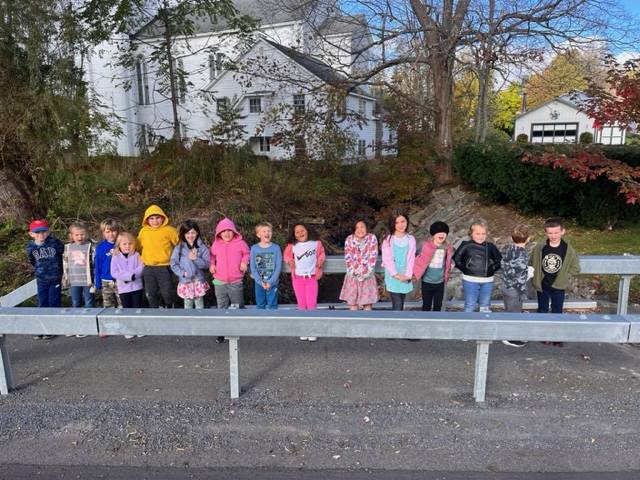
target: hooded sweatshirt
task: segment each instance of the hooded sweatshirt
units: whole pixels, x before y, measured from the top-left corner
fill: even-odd
[[[156,205],[151,205],[145,211],[142,223],[142,227],[138,235],[138,248],[140,252],[143,263],[147,266],[166,266],[170,265],[171,254],[174,248],[179,242],[178,234],[175,228],[169,225],[169,221],[168,217],[160,207]],[[152,215],[159,215],[163,217],[163,221],[160,227],[154,228],[149,225],[148,218]]]
[[[244,274],[240,269],[240,264],[243,262],[248,265],[249,261],[249,247],[243,239],[232,220],[224,218],[217,224],[215,232],[215,239],[210,249],[211,255],[210,254],[211,265],[215,266],[217,272],[213,275],[215,279],[227,283],[235,283],[242,281]],[[233,237],[229,242],[223,241],[220,235],[224,230],[231,230],[233,233]]]

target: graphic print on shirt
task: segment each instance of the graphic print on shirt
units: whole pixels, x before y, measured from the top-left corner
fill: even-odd
[[[276,256],[274,252],[262,252],[264,253],[256,254],[255,261],[259,277],[264,281],[267,281],[272,275],[275,270],[275,260]]]
[[[434,253],[428,268],[443,268],[445,259],[446,250],[442,248],[438,248]]]
[[[544,272],[548,274],[554,274],[560,271],[562,264],[562,259],[560,255],[553,253],[551,253],[544,256],[542,260],[542,267]]]
[[[71,261],[72,265],[81,266],[87,265],[86,264],[86,256],[85,252],[76,250],[71,250]]]
[[[304,242],[298,242],[293,247],[293,252],[295,260],[295,266],[296,274],[304,276],[312,275],[315,273],[317,258],[317,241],[308,241]]]

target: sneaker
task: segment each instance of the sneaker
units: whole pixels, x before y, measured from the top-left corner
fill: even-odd
[[[64,336],[68,337],[72,337],[75,335],[71,334],[67,334]]]
[[[524,347],[526,344],[527,343],[522,341],[508,340],[504,340],[501,342],[505,345],[513,347],[518,348]]]
[[[99,336],[100,338],[104,338],[109,337],[109,334],[108,334],[101,332],[100,331]]]
[[[76,334],[75,337],[78,338],[83,338],[87,337],[87,335],[81,334]]]
[[[223,344],[221,343],[225,343],[225,337],[223,336],[218,336],[216,339],[216,343]]]
[[[299,337],[299,339],[303,341],[306,341],[310,338],[308,337]]]
[[[32,339],[37,340],[42,340],[44,336],[42,335],[36,335],[32,337],[34,338]]]
[[[142,338],[146,336],[147,335],[141,334],[143,335],[137,335],[138,338]]]
[[[128,340],[131,339],[132,339],[136,336],[134,335],[124,335],[124,338]]]
[[[313,336],[309,336],[311,337],[307,337],[307,339],[309,342],[313,342],[317,341],[317,337]]]
[[[52,339],[56,337],[56,335],[41,335],[41,339],[44,340],[48,340]]]

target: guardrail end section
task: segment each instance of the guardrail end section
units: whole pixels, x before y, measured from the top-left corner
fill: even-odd
[[[6,335],[0,335],[0,395],[7,395],[13,386],[12,374],[9,359],[8,351],[6,345]]]

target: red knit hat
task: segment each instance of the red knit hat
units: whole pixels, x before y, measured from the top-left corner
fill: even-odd
[[[47,221],[43,219],[33,220],[29,225],[29,232],[35,233],[39,232],[48,231],[49,229],[49,225]]]

